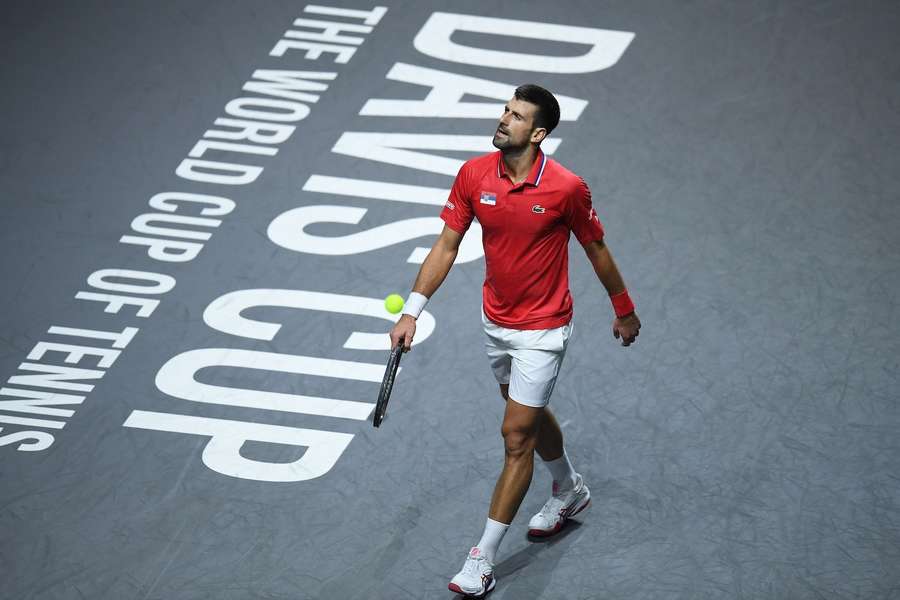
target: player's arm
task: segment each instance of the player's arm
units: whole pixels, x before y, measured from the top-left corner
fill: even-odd
[[[449,272],[456,258],[463,235],[445,225],[442,232],[434,244],[419,270],[412,291],[429,299],[442,283]],[[391,343],[392,347],[396,346],[402,337],[404,344],[406,352],[410,350],[416,327],[416,317],[405,312],[390,332]]]
[[[613,323],[613,334],[617,339],[621,337],[623,346],[628,346],[635,341],[641,326],[639,319],[634,311],[634,307],[627,295],[627,291],[624,281],[607,246],[601,238],[584,244],[584,250],[594,270],[610,297],[617,315]]]
[[[413,291],[430,298],[445,279],[456,258],[463,236],[444,224],[442,232],[435,242],[420,269],[413,287]]]

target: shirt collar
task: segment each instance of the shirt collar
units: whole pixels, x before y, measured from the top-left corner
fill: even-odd
[[[539,184],[546,166],[547,157],[539,147],[538,153],[528,175],[522,184],[528,184],[537,187]],[[502,159],[502,152],[498,151],[497,166],[497,174],[499,179],[506,175],[506,171],[504,163]]]

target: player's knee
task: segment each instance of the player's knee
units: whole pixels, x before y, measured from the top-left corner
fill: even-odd
[[[534,451],[536,440],[532,432],[516,427],[504,425],[501,430],[504,440],[505,454],[511,458],[518,458],[526,455]]]

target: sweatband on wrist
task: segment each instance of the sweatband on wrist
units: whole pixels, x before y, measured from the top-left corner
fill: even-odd
[[[417,319],[428,302],[428,297],[422,294],[415,292],[411,292],[404,305],[404,308],[401,314],[407,314]]]
[[[620,318],[628,315],[634,312],[635,307],[629,295],[627,289],[617,294],[609,296],[614,309],[616,316]]]

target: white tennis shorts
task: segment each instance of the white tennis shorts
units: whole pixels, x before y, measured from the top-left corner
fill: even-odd
[[[519,403],[533,407],[544,407],[548,404],[564,357],[568,341],[574,331],[572,322],[558,328],[538,330],[521,330],[505,328],[488,320],[482,310],[482,320],[486,336],[486,350],[494,374],[499,384],[509,384],[509,397]]]

